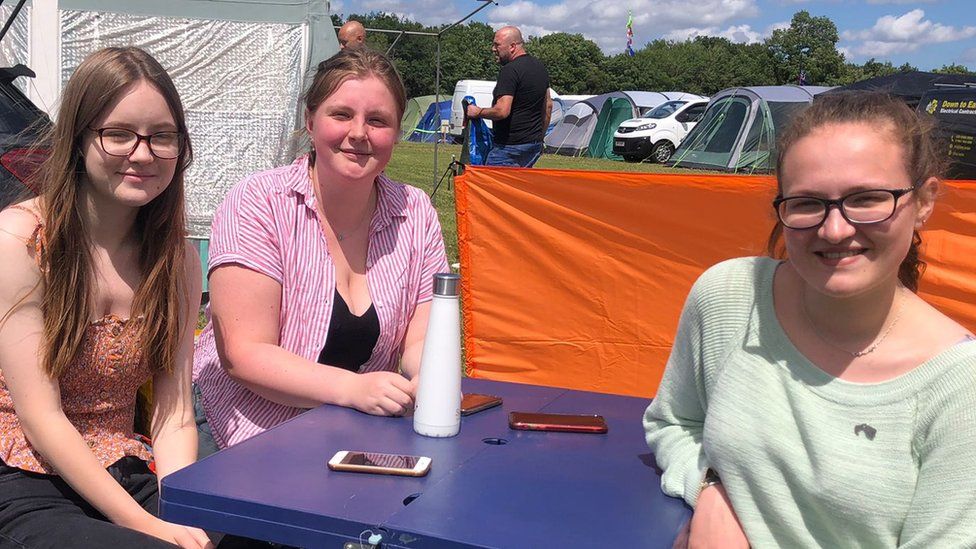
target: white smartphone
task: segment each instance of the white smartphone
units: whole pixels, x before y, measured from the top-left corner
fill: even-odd
[[[355,451],[339,451],[329,460],[328,465],[331,470],[379,474],[410,476],[416,477],[425,476],[429,471],[432,458],[426,457]]]

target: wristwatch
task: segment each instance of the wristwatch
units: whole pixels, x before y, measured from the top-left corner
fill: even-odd
[[[713,485],[721,484],[721,480],[716,471],[710,468],[708,468],[705,473],[700,484],[699,489],[699,495],[706,488]]]

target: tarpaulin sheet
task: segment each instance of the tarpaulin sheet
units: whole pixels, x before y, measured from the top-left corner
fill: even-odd
[[[31,7],[25,4],[12,24],[7,33],[0,42],[0,67],[12,67],[19,63],[29,67],[29,24],[31,13]],[[13,12],[16,3],[8,3],[0,7],[0,22],[6,22]],[[14,85],[26,94],[30,84],[29,79],[24,77],[13,80]]]
[[[776,185],[771,177],[722,175],[680,175],[470,167],[456,179],[456,200],[462,280],[464,339],[468,374],[475,377],[649,397],[655,394],[664,369],[685,297],[696,278],[708,267],[727,258],[762,254],[775,219],[771,203]],[[948,181],[936,210],[923,231],[923,257],[929,263],[919,292],[925,299],[972,330],[976,330],[976,181]]]
[[[208,238],[212,215],[230,187],[251,173],[289,163],[293,157],[292,145],[298,101],[302,83],[303,23],[279,23],[198,19],[187,17],[164,17],[124,13],[60,10],[61,38],[60,60],[63,85],[87,54],[104,47],[137,44],[155,57],[170,73],[182,98],[195,158],[186,176],[186,199],[189,236]]]

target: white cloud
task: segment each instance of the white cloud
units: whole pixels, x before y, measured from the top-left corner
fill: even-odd
[[[716,26],[680,28],[669,31],[662,37],[669,40],[682,41],[700,36],[712,36],[723,37],[737,43],[759,43],[770,36],[775,29],[783,29],[791,27],[789,21],[771,23],[763,31],[755,30],[749,24],[733,25],[723,29]]]
[[[452,23],[464,15],[458,12],[453,2],[445,2],[441,0],[363,0],[357,3],[354,10],[350,5],[350,12],[361,13],[380,12],[394,15],[414,21],[421,22],[426,25],[436,25]],[[338,8],[330,7],[331,12],[339,12]]]
[[[726,38],[733,42],[742,43],[755,43],[760,42],[767,36],[754,30],[748,24],[731,26],[723,30],[716,27],[677,29],[668,32],[663,38],[671,40],[682,41],[700,36],[716,36]]]
[[[954,27],[924,19],[924,10],[914,9],[900,16],[887,15],[878,19],[873,27],[869,29],[841,32],[841,38],[856,44],[847,47],[855,54],[870,57],[887,56],[894,53],[915,51],[923,44],[951,42],[976,37],[976,26]]]
[[[771,36],[774,30],[783,29],[788,29],[792,23],[789,21],[780,21],[782,22],[777,22],[770,25],[765,29],[764,35]]]
[[[760,35],[747,25],[732,24],[745,18],[758,16],[759,11],[756,0],[701,0],[692,6],[684,0],[634,0],[627,4],[620,2],[598,2],[591,0],[564,0],[551,4],[528,0],[516,0],[488,10],[488,23],[495,29],[507,24],[518,25],[525,35],[542,35],[554,32],[580,33],[597,43],[606,53],[618,53],[625,48],[628,8],[633,11],[634,39],[635,50],[654,39],[683,31],[708,31],[725,37],[739,36],[743,42]],[[527,29],[542,29],[537,34]]]
[[[519,29],[523,34],[524,37],[535,36],[544,36],[558,31],[541,26],[535,25],[520,25]],[[494,26],[495,30],[500,26]]]

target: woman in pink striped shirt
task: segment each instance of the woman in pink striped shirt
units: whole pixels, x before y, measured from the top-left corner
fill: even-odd
[[[194,359],[194,377],[205,417],[197,418],[201,428],[201,456],[217,448],[206,445],[209,433],[220,449],[241,442],[311,407],[326,403],[348,406],[375,415],[400,415],[412,406],[432,292],[432,275],[449,270],[436,211],[423,191],[391,181],[382,173],[392,154],[405,104],[405,90],[393,65],[384,55],[367,49],[346,50],[319,65],[314,81],[304,96],[311,151],[292,164],[250,176],[234,187],[218,210],[213,221],[209,264],[211,299],[209,321],[198,342]]]

